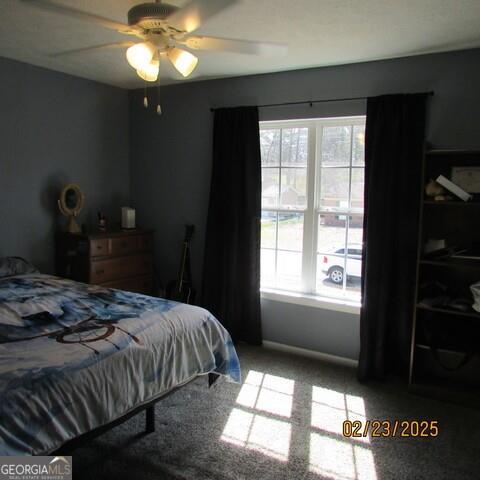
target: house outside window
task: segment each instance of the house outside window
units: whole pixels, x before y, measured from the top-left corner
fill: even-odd
[[[362,256],[364,172],[364,142],[365,116],[260,123],[262,170],[261,270],[261,290],[295,292],[311,296],[360,302],[360,291]]]

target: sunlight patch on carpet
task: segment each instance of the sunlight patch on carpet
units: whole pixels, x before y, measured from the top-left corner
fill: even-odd
[[[250,370],[236,400],[237,404],[253,409],[289,418],[291,415],[293,399],[294,385],[294,381],[281,377],[262,373]]]
[[[366,447],[352,444],[349,440],[341,440],[322,435],[318,433],[311,433],[310,440],[310,471],[333,480],[376,480],[377,478],[372,452]]]
[[[288,422],[282,421],[251,413],[235,408],[231,412],[228,420],[221,437],[222,440],[235,445],[257,451],[281,461],[286,461],[288,457],[290,444],[291,426]]]
[[[291,416],[295,381],[294,380],[250,370],[247,375],[236,400],[238,407],[233,409],[226,424],[221,437],[222,440],[235,445],[257,451],[281,461],[286,461],[289,455],[291,431],[291,424],[287,421]]]
[[[311,424],[313,430],[310,435],[309,471],[333,480],[377,480],[373,454],[370,448],[370,435],[347,438],[343,436],[343,424],[344,420],[354,421],[358,420],[365,426],[366,416],[365,403],[362,397],[346,394],[313,385],[312,390],[312,401]]]
[[[316,386],[312,386],[312,402],[311,423],[312,427],[341,436],[343,435],[343,422],[346,420],[355,421],[359,421],[365,424],[366,417],[364,401],[362,397],[344,394],[339,392]],[[358,437],[354,440],[364,443],[370,443],[370,438],[369,433],[364,437]]]

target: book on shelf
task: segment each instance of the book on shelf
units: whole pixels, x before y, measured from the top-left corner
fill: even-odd
[[[441,185],[455,195],[461,199],[466,202],[472,199],[473,195],[470,194],[452,182],[442,175],[439,175],[436,180],[437,183]]]

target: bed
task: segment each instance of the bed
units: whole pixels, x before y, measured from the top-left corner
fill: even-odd
[[[200,375],[216,374],[235,382],[240,382],[239,362],[229,334],[209,312],[201,308],[162,299],[81,283],[33,272],[0,277],[0,455],[41,455],[56,451],[68,443],[109,426],[147,406]],[[146,417],[152,422],[151,407]]]

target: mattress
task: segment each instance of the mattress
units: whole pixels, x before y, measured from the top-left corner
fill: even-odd
[[[72,281],[42,274],[26,274],[0,279],[0,455],[46,454],[58,448],[67,441],[118,418],[198,376],[214,372],[234,382],[240,382],[240,365],[229,334],[209,312],[201,308],[166,300]]]

